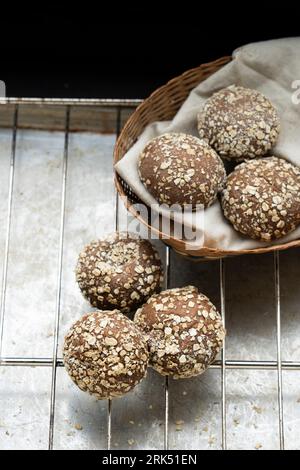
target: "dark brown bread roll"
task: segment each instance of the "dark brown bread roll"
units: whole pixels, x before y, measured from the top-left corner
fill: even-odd
[[[79,257],[76,270],[76,278],[83,295],[90,301],[91,305],[100,309],[106,309],[117,308],[123,312],[129,312],[144,302],[154,293],[159,291],[162,280],[162,266],[158,253],[148,240],[144,240],[133,234],[121,232],[110,235],[103,240],[95,241],[86,246]]]
[[[136,313],[134,320],[138,327],[142,329],[147,337],[150,351],[150,359],[149,364],[162,375],[169,375],[175,378],[186,378],[198,375],[205,371],[209,364],[214,360],[222,345],[225,334],[220,315],[214,306],[205,295],[199,293],[197,288],[192,286],[171,289],[152,296]]]
[[[178,204],[179,206],[192,205],[193,209],[197,204],[207,207],[216,199],[218,192],[222,189],[226,177],[226,173],[222,161],[213,149],[205,142],[191,135],[180,133],[168,133],[152,139],[146,146],[139,157],[138,169],[141,180],[147,189],[160,204],[164,203],[169,205]]]
[[[85,315],[72,326],[65,338],[63,354],[65,367],[72,380],[81,390],[89,393],[99,399],[113,398],[121,396],[133,389],[145,376],[148,362],[148,353],[146,340],[134,323],[117,310],[111,311],[98,311]]]
[[[226,185],[221,198],[224,215],[232,224],[237,231],[254,239],[265,241],[277,239],[284,236],[295,229],[300,222],[300,169],[294,165],[282,159],[275,157],[269,157],[245,162],[237,166],[233,172],[228,176]]]
[[[230,159],[241,160],[265,155],[273,146],[277,140],[280,128],[279,119],[276,109],[268,99],[258,91],[234,85],[223,89],[218,92],[213,94],[206,102],[203,109],[198,116],[198,128],[200,138],[205,139],[216,151],[222,157]]]

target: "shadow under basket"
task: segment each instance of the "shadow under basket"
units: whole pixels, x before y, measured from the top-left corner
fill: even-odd
[[[117,140],[114,150],[114,164],[121,160],[149,124],[156,121],[172,120],[175,115],[193,88],[217,71],[232,60],[231,56],[226,56],[210,63],[204,64],[192,69],[173,79],[163,86],[159,88],[140,104],[130,117],[123,128]],[[245,254],[256,254],[288,249],[288,248],[300,246],[300,240],[295,240],[287,243],[246,250],[224,250],[202,246],[198,249],[189,249],[187,241],[170,236],[166,236],[160,229],[150,225],[150,217],[147,218],[140,213],[138,209],[138,205],[143,203],[124,180],[115,172],[115,182],[116,188],[127,209],[142,223],[153,233],[174,249],[177,252],[184,256],[188,256],[195,260],[202,259],[217,259],[229,256]],[[147,213],[150,215],[150,208]]]

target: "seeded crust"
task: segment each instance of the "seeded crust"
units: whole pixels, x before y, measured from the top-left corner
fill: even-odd
[[[272,147],[275,143],[278,137],[280,129],[280,124],[278,115],[276,110],[270,101],[258,91],[233,85],[213,94],[206,102],[203,109],[198,116],[198,127],[200,138],[204,139],[224,158],[240,160],[252,158],[265,155]]]
[[[169,375],[176,379],[187,378],[203,373],[214,359],[222,346],[225,332],[220,316],[215,307],[206,296],[198,292],[198,288],[191,286],[171,289],[152,296],[136,313],[134,321],[144,332],[148,340],[150,355],[149,365],[162,375]]]
[[[104,399],[118,397],[123,395],[132,389],[145,377],[148,363],[148,356],[147,343],[142,334],[134,323],[117,310],[111,311],[97,311],[85,315],[72,326],[65,338],[63,354],[65,367],[72,380],[81,390],[89,393],[99,399]]]
[[[231,222],[236,230],[254,239],[265,241],[281,238],[295,229],[300,222],[300,169],[284,160],[276,157],[253,160],[245,162],[237,166],[233,172],[228,176],[227,183],[222,195],[221,200],[225,217]]]
[[[177,204],[181,206],[190,204],[194,207],[198,204],[207,207],[216,199],[218,193],[223,187],[226,176],[224,166],[221,160],[214,150],[205,142],[193,136],[182,133],[169,133],[152,139],[146,146],[140,155],[139,160],[138,167],[140,178],[147,189],[160,204],[164,203],[170,205]]]
[[[76,279],[83,294],[90,302],[92,306],[102,309],[117,308],[126,314],[143,303],[154,293],[159,291],[163,276],[161,261],[157,252],[148,240],[144,240],[133,234],[121,232],[110,235],[103,240],[95,241],[86,246],[79,256],[76,271]]]

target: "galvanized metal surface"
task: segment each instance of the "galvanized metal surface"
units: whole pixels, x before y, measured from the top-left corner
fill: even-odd
[[[122,202],[118,203],[113,184],[112,153],[115,140],[115,134],[72,133],[72,113],[78,119],[78,102],[60,103],[56,124],[67,132],[23,130],[18,120],[24,117],[24,104],[15,100],[12,104],[10,127],[0,130],[0,265],[2,276],[0,321],[1,343],[0,374],[0,449],[30,448],[81,449],[163,449],[259,449],[300,449],[300,327],[299,316],[300,294],[299,285],[300,277],[299,248],[276,254],[238,257],[219,261],[195,263],[170,251],[159,241],[155,242],[164,261],[167,274],[165,287],[195,284],[217,305],[226,321],[228,335],[223,353],[206,373],[193,379],[178,381],[163,378],[150,369],[144,382],[128,395],[111,403],[99,402],[78,390],[68,377],[62,365],[61,348],[63,337],[69,325],[90,308],[79,292],[74,279],[74,269],[78,253],[87,242],[125,225],[126,215]],[[109,103],[115,112],[115,133],[135,103]],[[2,104],[0,114],[5,113],[7,104]],[[99,116],[102,106],[98,99]]]

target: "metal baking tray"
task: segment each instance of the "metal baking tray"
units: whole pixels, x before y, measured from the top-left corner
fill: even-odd
[[[2,273],[0,319],[0,449],[9,449],[300,449],[300,277],[299,248],[273,254],[253,255],[196,263],[175,253],[159,241],[155,241],[165,264],[167,288],[194,283],[214,302],[222,313],[228,333],[223,353],[203,375],[187,380],[165,379],[150,369],[146,379],[133,391],[123,398],[112,401],[98,401],[76,388],[64,370],[61,355],[61,347],[64,334],[73,321],[91,309],[80,293],[75,283],[74,269],[78,253],[86,243],[107,233],[126,227],[126,212],[115,191],[113,181],[112,153],[117,134],[140,100],[85,100],[19,99],[10,98],[0,100],[0,269]]]

